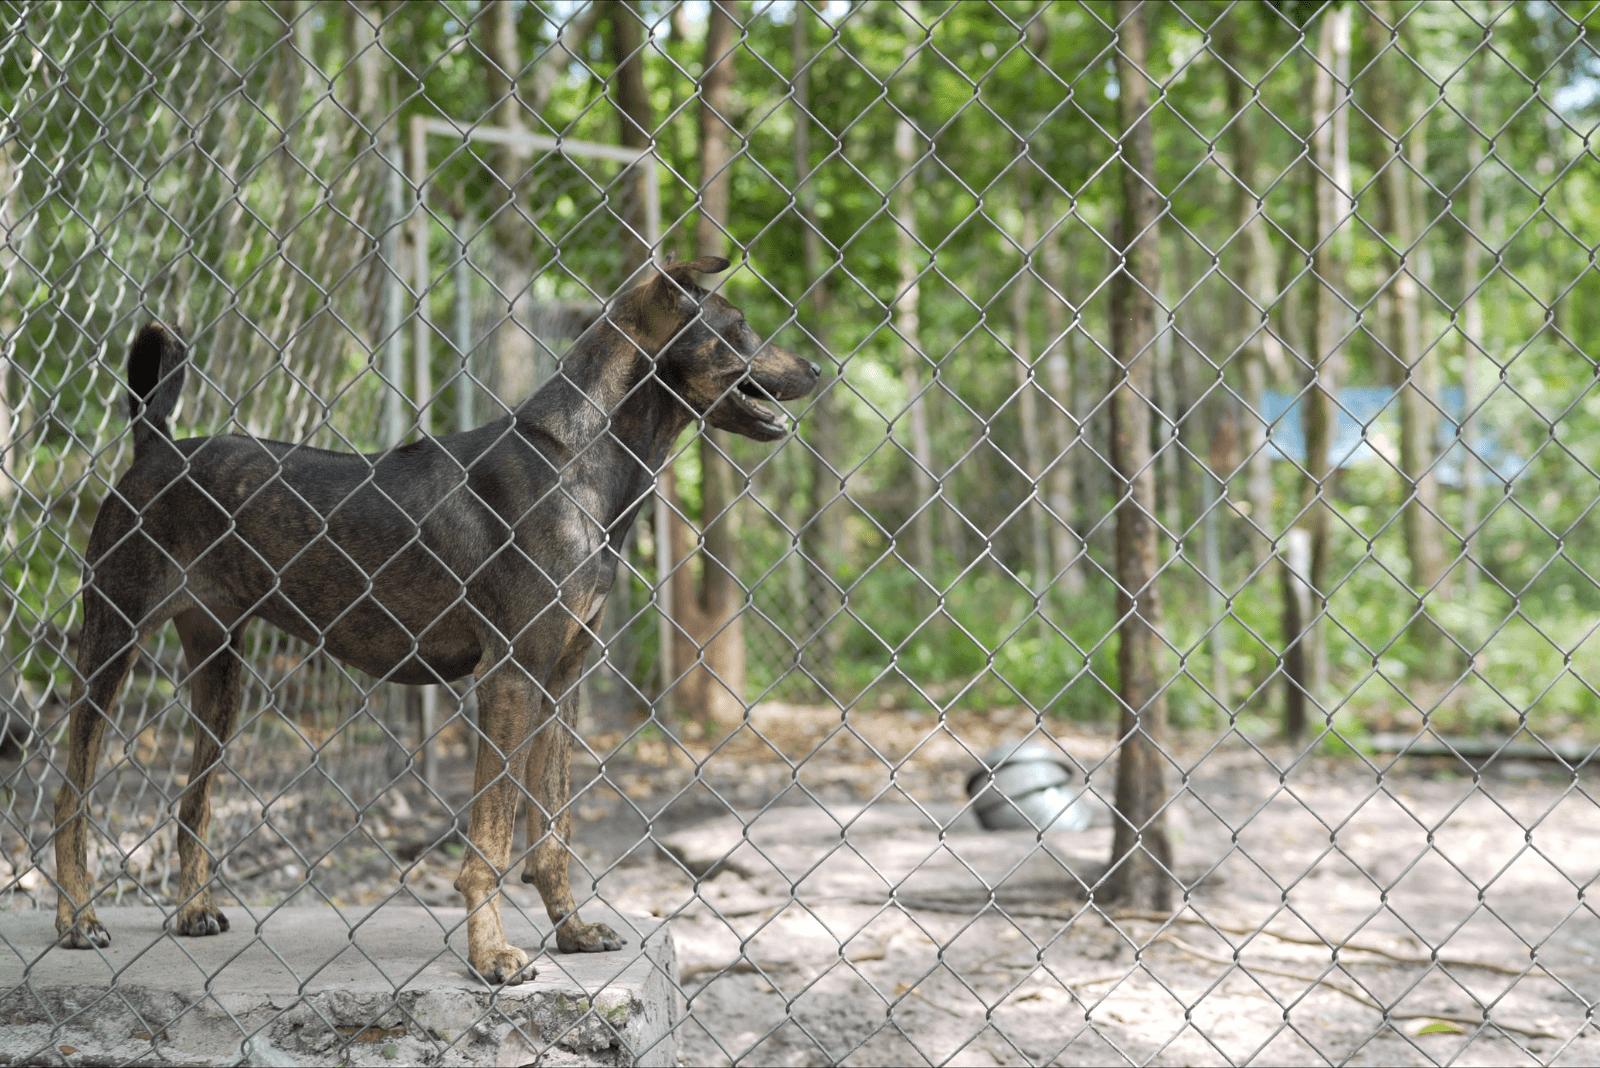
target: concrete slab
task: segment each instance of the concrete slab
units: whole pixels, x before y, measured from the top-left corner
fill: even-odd
[[[465,910],[393,903],[370,909],[321,907],[227,908],[232,931],[208,938],[176,938],[165,933],[163,912],[153,906],[99,909],[114,944],[102,952],[56,949],[52,911],[0,913],[0,1064],[387,1065],[676,1065],[674,1029],[680,1015],[672,939],[664,922],[585,907],[585,919],[607,921],[630,941],[621,952],[570,955],[556,952],[548,924],[505,907],[508,937],[536,955],[537,978],[516,987],[490,988],[466,967]]]

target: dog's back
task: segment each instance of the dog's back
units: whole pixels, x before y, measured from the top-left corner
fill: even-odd
[[[140,621],[167,598],[205,609],[225,627],[252,615],[324,648],[334,656],[372,675],[407,684],[447,680],[468,674],[482,654],[479,632],[489,614],[497,627],[522,625],[556,600],[556,586],[595,555],[605,531],[557,490],[564,458],[517,430],[509,417],[460,435],[421,441],[373,455],[343,453],[236,434],[173,440],[168,424],[183,383],[184,346],[165,329],[154,323],[140,331],[128,353],[135,459],[99,513],[91,533],[85,591],[109,600],[121,618]],[[535,568],[523,553],[507,551],[521,526],[523,535],[570,548],[560,559]]]

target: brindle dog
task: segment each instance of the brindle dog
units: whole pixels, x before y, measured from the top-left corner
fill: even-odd
[[[761,401],[803,398],[817,385],[818,366],[757,338],[738,308],[696,286],[694,276],[727,270],[727,259],[710,258],[669,266],[626,295],[577,341],[557,374],[510,415],[481,428],[363,456],[235,435],[173,440],[166,424],[181,391],[185,353],[176,337],[154,323],[139,333],[128,357],[134,462],[102,507],[92,528],[83,588],[84,620],[71,708],[67,779],[56,799],[57,929],[65,947],[107,946],[111,936],[96,917],[86,862],[87,803],[112,707],[141,642],[168,620],[176,622],[188,668],[197,738],[180,810],[180,904],[172,924],[183,935],[216,935],[230,926],[211,898],[208,793],[240,704],[241,635],[258,617],[379,679],[420,686],[474,675],[481,729],[466,857],[456,884],[467,904],[470,965],[491,983],[517,983],[533,974],[526,951],[506,943],[497,895],[512,859],[512,830],[523,785],[531,796],[524,880],[538,887],[563,952],[618,950],[624,942],[609,926],[580,921],[568,879],[569,771],[577,680],[614,579],[620,546],[679,433],[694,419],[764,442],[785,436],[784,415]]]

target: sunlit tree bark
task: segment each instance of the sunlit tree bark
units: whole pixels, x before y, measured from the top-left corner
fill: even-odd
[[[802,220],[801,242],[810,297],[799,309],[802,329],[812,342],[814,360],[824,367],[824,376],[801,429],[809,475],[804,518],[800,536],[805,572],[802,628],[795,640],[801,643],[808,672],[826,688],[833,674],[838,650],[837,629],[828,625],[841,603],[841,593],[831,571],[841,560],[844,546],[843,517],[846,512],[839,466],[837,399],[833,387],[829,324],[834,313],[823,259],[821,234],[816,209],[816,183],[812,179],[810,157],[810,53],[808,37],[811,10],[808,4],[797,6],[793,24],[795,134],[794,138],[796,197]]]
[[[918,165],[926,142],[904,111],[896,116],[893,148],[899,179],[890,197],[890,207],[896,227],[896,251],[900,284],[893,315],[901,353],[901,372],[908,396],[906,415],[915,493],[913,508],[923,510],[910,524],[913,540],[912,564],[926,577],[930,577],[933,563],[933,523],[936,487],[923,372],[926,363],[920,321],[920,250],[915,197]],[[913,25],[903,54],[909,71],[921,44],[920,31]],[[912,0],[902,7],[913,23],[921,23],[921,5]]]
[[[1306,677],[1298,680],[1290,671],[1289,686],[1304,692],[1290,695],[1285,711],[1285,734],[1298,739],[1306,729],[1306,706],[1326,696],[1327,674],[1324,616],[1327,602],[1330,544],[1328,497],[1334,472],[1330,453],[1336,421],[1335,402],[1341,378],[1342,344],[1347,315],[1343,258],[1339,255],[1336,234],[1342,222],[1340,208],[1348,201],[1337,177],[1349,169],[1338,162],[1335,125],[1337,56],[1349,48],[1350,16],[1343,8],[1327,8],[1322,16],[1312,74],[1312,142],[1311,149],[1312,243],[1311,322],[1307,330],[1310,385],[1305,397],[1306,459],[1302,490],[1302,522],[1310,540],[1309,574],[1301,575],[1291,560],[1285,583],[1307,582],[1311,594],[1308,612],[1295,628],[1286,620],[1285,643],[1298,643]]]
[[[744,718],[745,656],[742,609],[746,596],[733,571],[738,551],[736,506],[745,478],[729,458],[730,436],[707,425],[698,444],[701,472],[701,569],[697,588],[690,568],[681,562],[674,576],[674,609],[690,640],[675,642],[680,706],[706,717],[724,732],[737,726]],[[696,250],[698,256],[725,256],[730,248],[728,239],[731,162],[729,114],[737,27],[727,0],[712,0],[706,34],[699,118],[701,203],[696,229]]]
[[[1076,495],[1077,472],[1086,451],[1076,416],[1074,330],[1067,322],[1067,272],[1062,247],[1062,228],[1050,218],[1051,228],[1043,240],[1044,274],[1052,291],[1044,295],[1046,345],[1044,358],[1050,401],[1047,421],[1050,428],[1050,451],[1053,458],[1047,476],[1052,565],[1064,592],[1075,595],[1083,590],[1083,571],[1078,559],[1082,546],[1074,525],[1077,514]]]
[[[1391,2],[1381,2],[1366,23],[1367,40],[1375,59],[1362,81],[1368,90],[1368,111],[1378,130],[1378,157],[1374,160],[1381,229],[1390,251],[1382,258],[1389,271],[1387,282],[1392,291],[1391,313],[1385,334],[1392,380],[1398,385],[1400,428],[1400,464],[1404,509],[1402,519],[1412,587],[1418,597],[1419,624],[1413,633],[1427,646],[1436,646],[1441,632],[1420,617],[1424,597],[1433,592],[1443,573],[1443,551],[1447,530],[1438,518],[1440,505],[1435,467],[1438,414],[1432,398],[1438,392],[1434,358],[1423,342],[1414,178],[1407,157],[1404,137],[1410,122],[1409,85],[1397,44],[1403,8]]]
[[[1166,827],[1163,741],[1166,729],[1166,699],[1159,675],[1161,613],[1158,592],[1158,531],[1151,452],[1153,363],[1157,321],[1156,293],[1160,281],[1159,234],[1162,199],[1155,186],[1155,154],[1150,112],[1150,82],[1146,72],[1146,9],[1141,0],[1119,0],[1116,61],[1121,127],[1122,265],[1112,280],[1111,310],[1113,370],[1111,409],[1113,462],[1123,484],[1116,522],[1119,697],[1122,704],[1111,868],[1107,883],[1107,896],[1131,907],[1162,910],[1170,907],[1172,850]]]
[[[1044,450],[1048,444],[1039,416],[1037,370],[1029,327],[1029,314],[1035,303],[1035,284],[1036,256],[1039,251],[1037,205],[1029,185],[1032,167],[1026,158],[1026,146],[1019,143],[1019,152],[1025,156],[1015,169],[1022,244],[1019,273],[1012,282],[1010,306],[1012,345],[1018,384],[1018,411],[1025,469],[1033,497],[1025,507],[1028,532],[1028,564],[1031,586],[1036,593],[1046,589],[1052,577],[1047,526],[1048,516],[1044,506]]]
[[[1484,160],[1482,140],[1474,128],[1466,131],[1468,164],[1465,195],[1467,232],[1462,249],[1462,301],[1458,322],[1462,335],[1461,379],[1463,399],[1463,414],[1460,423],[1462,487],[1462,550],[1466,560],[1462,570],[1463,590],[1469,596],[1477,590],[1480,568],[1473,558],[1479,514],[1480,463],[1473,453],[1473,410],[1478,401],[1477,370],[1483,357],[1483,301],[1476,291],[1483,279],[1481,242],[1486,234],[1482,167]],[[1479,78],[1472,78],[1467,116],[1469,125],[1475,128],[1482,114],[1483,83]],[[1469,76],[1482,65],[1475,61],[1468,65]]]
[[[1241,420],[1246,473],[1245,492],[1252,535],[1247,540],[1257,568],[1268,559],[1273,529],[1273,488],[1262,412],[1267,381],[1285,375],[1283,348],[1271,323],[1271,304],[1275,295],[1272,251],[1262,213],[1257,145],[1247,86],[1236,73],[1226,74],[1227,112],[1232,117],[1228,135],[1235,181],[1231,193],[1233,217],[1241,231],[1235,240],[1229,273],[1234,284],[1242,287],[1244,311],[1238,322],[1239,332],[1230,349],[1240,349],[1243,400],[1247,409]],[[1235,73],[1244,66],[1236,22],[1251,10],[1238,7],[1218,23],[1214,35],[1216,52]]]
[[[644,80],[644,42],[637,0],[613,0],[605,5],[609,18],[609,45],[616,67],[612,82],[613,99],[619,120],[619,140],[624,147],[640,151],[649,148],[656,124]],[[632,186],[620,213],[625,232],[620,235],[625,247],[623,270],[624,286],[635,283],[638,271],[650,258],[645,210],[647,198],[643,184],[651,179],[650,169],[643,166],[632,168],[630,179],[619,183],[619,187]]]

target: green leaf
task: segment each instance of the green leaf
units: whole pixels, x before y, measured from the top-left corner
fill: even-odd
[[[1417,1031],[1417,1035],[1422,1035],[1439,1033],[1446,1034],[1463,1034],[1463,1029],[1451,1022],[1439,1020],[1433,1020],[1422,1027]]]

